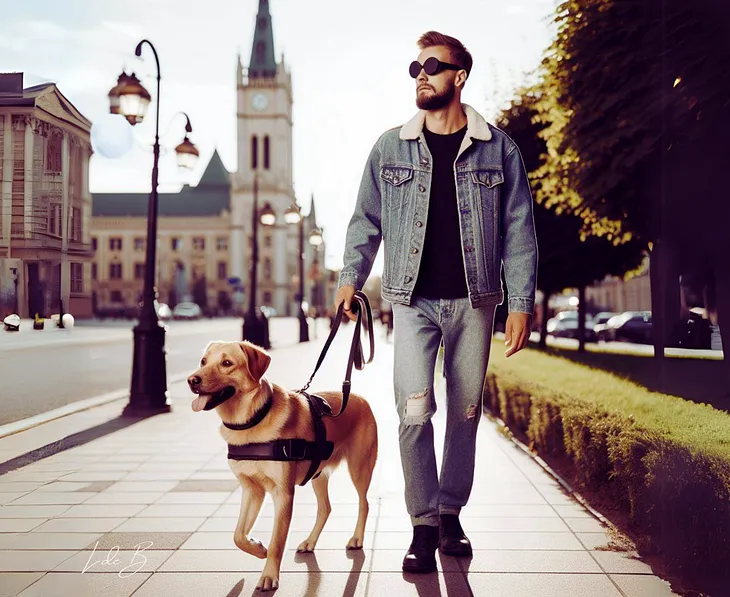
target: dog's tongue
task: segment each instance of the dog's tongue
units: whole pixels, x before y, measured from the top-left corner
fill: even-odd
[[[191,405],[193,411],[197,412],[203,410],[209,398],[209,395],[198,395],[193,401]]]

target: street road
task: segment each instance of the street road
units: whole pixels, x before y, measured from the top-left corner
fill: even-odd
[[[116,391],[129,389],[133,349],[132,338],[132,322],[108,322],[92,325],[81,325],[67,331],[51,328],[40,331],[25,329],[15,333],[0,332],[0,425],[16,421],[81,400]],[[195,370],[203,349],[210,340],[240,340],[242,319],[226,318],[191,322],[169,321],[166,342],[168,380],[178,375],[188,375]],[[275,318],[270,321],[270,335],[273,348],[295,344],[298,340],[298,324],[296,318]],[[327,321],[320,320],[318,329],[320,336],[328,332]]]

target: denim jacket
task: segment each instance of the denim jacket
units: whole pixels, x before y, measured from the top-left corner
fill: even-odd
[[[470,302],[474,308],[501,304],[504,300],[501,271],[503,265],[509,294],[508,311],[533,313],[536,287],[538,253],[533,214],[533,202],[524,166],[517,146],[504,132],[490,125],[470,106],[462,104],[468,122],[465,136],[454,165],[463,259]],[[361,289],[369,275],[382,238],[385,250],[382,283],[382,297],[390,302],[410,304],[420,265],[425,236],[432,177],[432,158],[422,132],[426,111],[420,111],[412,120],[383,134],[372,149],[364,171],[354,212],[348,226],[343,268],[340,274],[338,286],[351,285]]]

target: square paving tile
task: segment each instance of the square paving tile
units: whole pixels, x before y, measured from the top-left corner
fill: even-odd
[[[470,595],[469,589],[462,573],[441,573],[419,574],[372,572],[369,576],[369,583],[368,597],[458,597]],[[484,593],[473,592],[474,596],[480,596]]]
[[[544,532],[538,533],[516,532],[474,532],[468,534],[474,549],[519,550],[585,550],[582,545],[572,533],[556,533]],[[377,531],[375,537],[375,549],[407,549],[412,539],[412,533],[401,532],[397,533],[383,532]]]
[[[2,550],[0,553],[0,572],[42,572],[49,571],[66,559],[74,554],[77,550],[46,550],[42,551],[24,550],[19,551],[7,550]]]
[[[13,505],[68,505],[79,504],[96,495],[95,493],[74,491],[70,492],[45,492],[37,490],[17,499]]]
[[[107,470],[105,471],[82,471],[65,475],[62,478],[63,481],[92,482],[90,481],[117,481],[129,473],[129,472],[116,470]]]
[[[298,553],[293,549],[287,549],[282,560],[282,572],[319,573],[332,573],[345,572],[355,574],[366,574],[375,556],[371,550],[326,550],[308,553]]]
[[[148,505],[154,503],[165,494],[162,492],[112,492],[106,491],[89,499],[84,503],[85,505],[98,504],[135,504]]]
[[[578,518],[595,520],[595,518],[586,510],[578,504],[573,504],[569,505],[556,505],[552,506],[562,518]]]
[[[263,571],[264,561],[237,549],[219,550],[208,550],[178,550],[159,568],[160,572],[259,572]]]
[[[592,551],[591,554],[606,572],[612,574],[652,574],[651,568],[647,564],[636,558],[636,554],[606,551]]]
[[[154,505],[161,504],[213,504],[222,505],[230,495],[230,492],[214,492],[193,491],[189,492],[169,492],[156,501]]]
[[[468,582],[474,596],[488,595],[490,597],[556,597],[576,596],[604,597],[622,597],[621,594],[611,582],[608,576],[599,574],[504,574],[468,573]]]
[[[5,505],[11,503],[20,498],[28,494],[30,492],[18,492],[16,493],[4,492],[0,494],[0,505]]]
[[[175,552],[171,550],[146,550],[144,544],[139,550],[121,550],[117,551],[89,550],[79,552],[61,563],[53,570],[57,572],[94,573],[117,573],[123,576],[135,574],[141,572],[154,572]]]
[[[42,492],[67,492],[82,491],[91,484],[87,482],[79,482],[55,481],[54,482],[48,483],[38,487],[37,491]]]
[[[263,594],[255,588],[261,573],[188,573],[183,575],[158,571],[135,593],[133,597],[157,597],[171,595],[178,597],[257,597]],[[282,573],[280,577],[280,588],[273,594],[277,597],[328,597],[333,596],[364,597],[367,580],[367,575],[340,573],[318,574]]]
[[[587,550],[595,550],[600,547],[605,547],[610,543],[610,539],[605,531],[598,533],[576,533],[576,535]]]
[[[129,472],[123,477],[122,481],[151,481],[151,482],[164,480],[177,481],[182,480],[191,474],[196,471],[190,467],[183,471],[177,470],[143,471],[137,470]]]
[[[110,492],[134,492],[138,493],[143,492],[167,492],[172,490],[176,485],[175,481],[119,481],[110,486],[107,491]]]
[[[599,521],[592,517],[590,518],[565,518],[563,519],[570,529],[577,533],[598,533],[603,531],[607,528],[602,525]]]
[[[209,518],[196,530],[200,532],[233,532],[237,524],[238,518]]]
[[[324,529],[331,531],[335,531],[350,532],[354,531],[357,521],[357,517],[336,517],[331,515],[326,522]],[[297,531],[302,531],[309,532],[314,527],[315,521],[315,517],[303,517],[299,518],[293,517],[290,524],[290,532]],[[259,517],[253,527],[253,532],[264,532],[269,533],[272,531],[275,519],[272,517]],[[373,530],[375,527],[375,522],[371,521],[366,530]]]
[[[589,553],[582,551],[539,551],[535,550],[527,551],[505,550],[475,550],[473,558],[462,560],[464,569],[472,573],[488,572],[493,573],[599,573],[603,572],[596,562],[591,558]]]
[[[196,491],[205,492],[231,492],[240,486],[239,482],[234,478],[230,478],[225,480],[199,481],[201,480],[184,480],[176,484],[170,491],[175,492],[192,492]]]
[[[87,546],[90,542],[94,541],[100,537],[102,533],[39,533],[5,534],[0,534],[0,550],[80,550]]]
[[[27,572],[25,573],[2,573],[2,588],[0,594],[4,597],[9,596],[9,597],[17,595],[26,588],[44,576],[42,572]]]
[[[460,517],[462,521],[468,519],[486,517],[537,518],[556,518],[559,516],[555,511],[552,506],[545,504],[521,504],[517,505],[509,504],[477,505],[468,504],[462,511]],[[381,508],[381,516],[384,512]]]
[[[27,532],[44,523],[47,519],[39,518],[29,518],[25,519],[21,518],[17,519],[4,518],[0,518],[0,533],[8,533]]]
[[[115,548],[122,550],[133,550],[144,547],[148,543],[153,543],[146,550],[175,550],[181,547],[191,535],[191,533],[181,532],[171,532],[149,533],[142,532],[134,533],[124,533],[112,532],[101,536],[98,540],[98,546],[95,540],[86,546],[87,549],[108,550]]]
[[[167,518],[134,518],[130,519],[114,530],[117,532],[126,532],[130,533],[137,532],[193,532],[198,530],[205,521],[204,517],[192,518],[188,517],[182,518],[165,517]]]
[[[78,505],[74,505],[61,515],[61,518],[129,518],[134,516],[143,510],[146,506],[142,504],[95,504],[86,503]]]
[[[498,531],[511,532],[515,531],[526,532],[565,532],[569,534],[570,530],[566,525],[559,517],[549,518],[542,517],[522,518],[503,517],[505,518],[490,517],[484,518],[461,519],[461,522],[465,532],[468,536],[474,532],[489,532]]]
[[[47,574],[24,591],[20,593],[18,597],[93,597],[97,596],[112,597],[128,597],[149,578],[150,574],[142,572],[121,579],[118,574],[111,573],[105,574],[86,574],[55,572]]]
[[[111,531],[129,519],[125,518],[55,518],[47,521],[32,531],[33,532],[88,533],[103,533]]]
[[[669,583],[659,578],[653,576],[622,574],[620,575],[611,575],[611,577],[627,597],[671,597],[679,594],[672,591]]]
[[[69,505],[8,505],[0,508],[0,519],[49,518],[59,516],[69,508]]]
[[[137,514],[137,517],[152,517],[156,518],[161,517],[210,517],[219,506],[216,504],[154,504],[147,507]]]
[[[32,482],[12,482],[2,481],[3,477],[0,477],[0,493],[10,492],[13,493],[24,492],[22,493],[33,491],[43,486],[43,484],[39,482],[34,483]]]

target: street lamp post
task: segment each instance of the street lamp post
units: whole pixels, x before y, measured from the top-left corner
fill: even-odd
[[[165,340],[165,328],[160,325],[155,308],[155,272],[157,243],[158,189],[160,145],[159,139],[160,87],[160,67],[157,53],[152,43],[145,39],[136,46],[135,55],[141,56],[142,46],[146,43],[153,52],[157,70],[157,97],[152,177],[152,186],[148,204],[145,272],[141,309],[138,323],[133,330],[134,344],[130,398],[123,412],[123,416],[146,416],[171,411],[166,383]],[[132,125],[142,122],[152,97],[133,74],[121,73],[117,84],[109,93],[111,113],[123,115]],[[183,141],[176,149],[179,165],[186,167],[193,167],[199,152],[186,135]],[[193,132],[186,114],[186,133]]]
[[[268,333],[268,321],[256,307],[257,289],[258,245],[258,227],[259,223],[265,226],[273,226],[276,222],[276,217],[271,205],[267,202],[259,214],[258,205],[258,177],[254,171],[253,188],[252,227],[252,261],[250,271],[250,292],[248,313],[244,318],[241,338],[266,349],[270,348]]]
[[[301,209],[298,205],[294,204],[287,209],[285,216],[285,221],[289,224],[298,224],[298,255],[299,287],[298,298],[299,306],[298,310],[299,332],[299,342],[309,342],[309,329],[308,320],[303,308],[304,296],[304,220],[301,213]],[[310,244],[314,246],[319,246],[322,242],[321,234],[318,230],[314,230],[310,233],[309,240]]]

